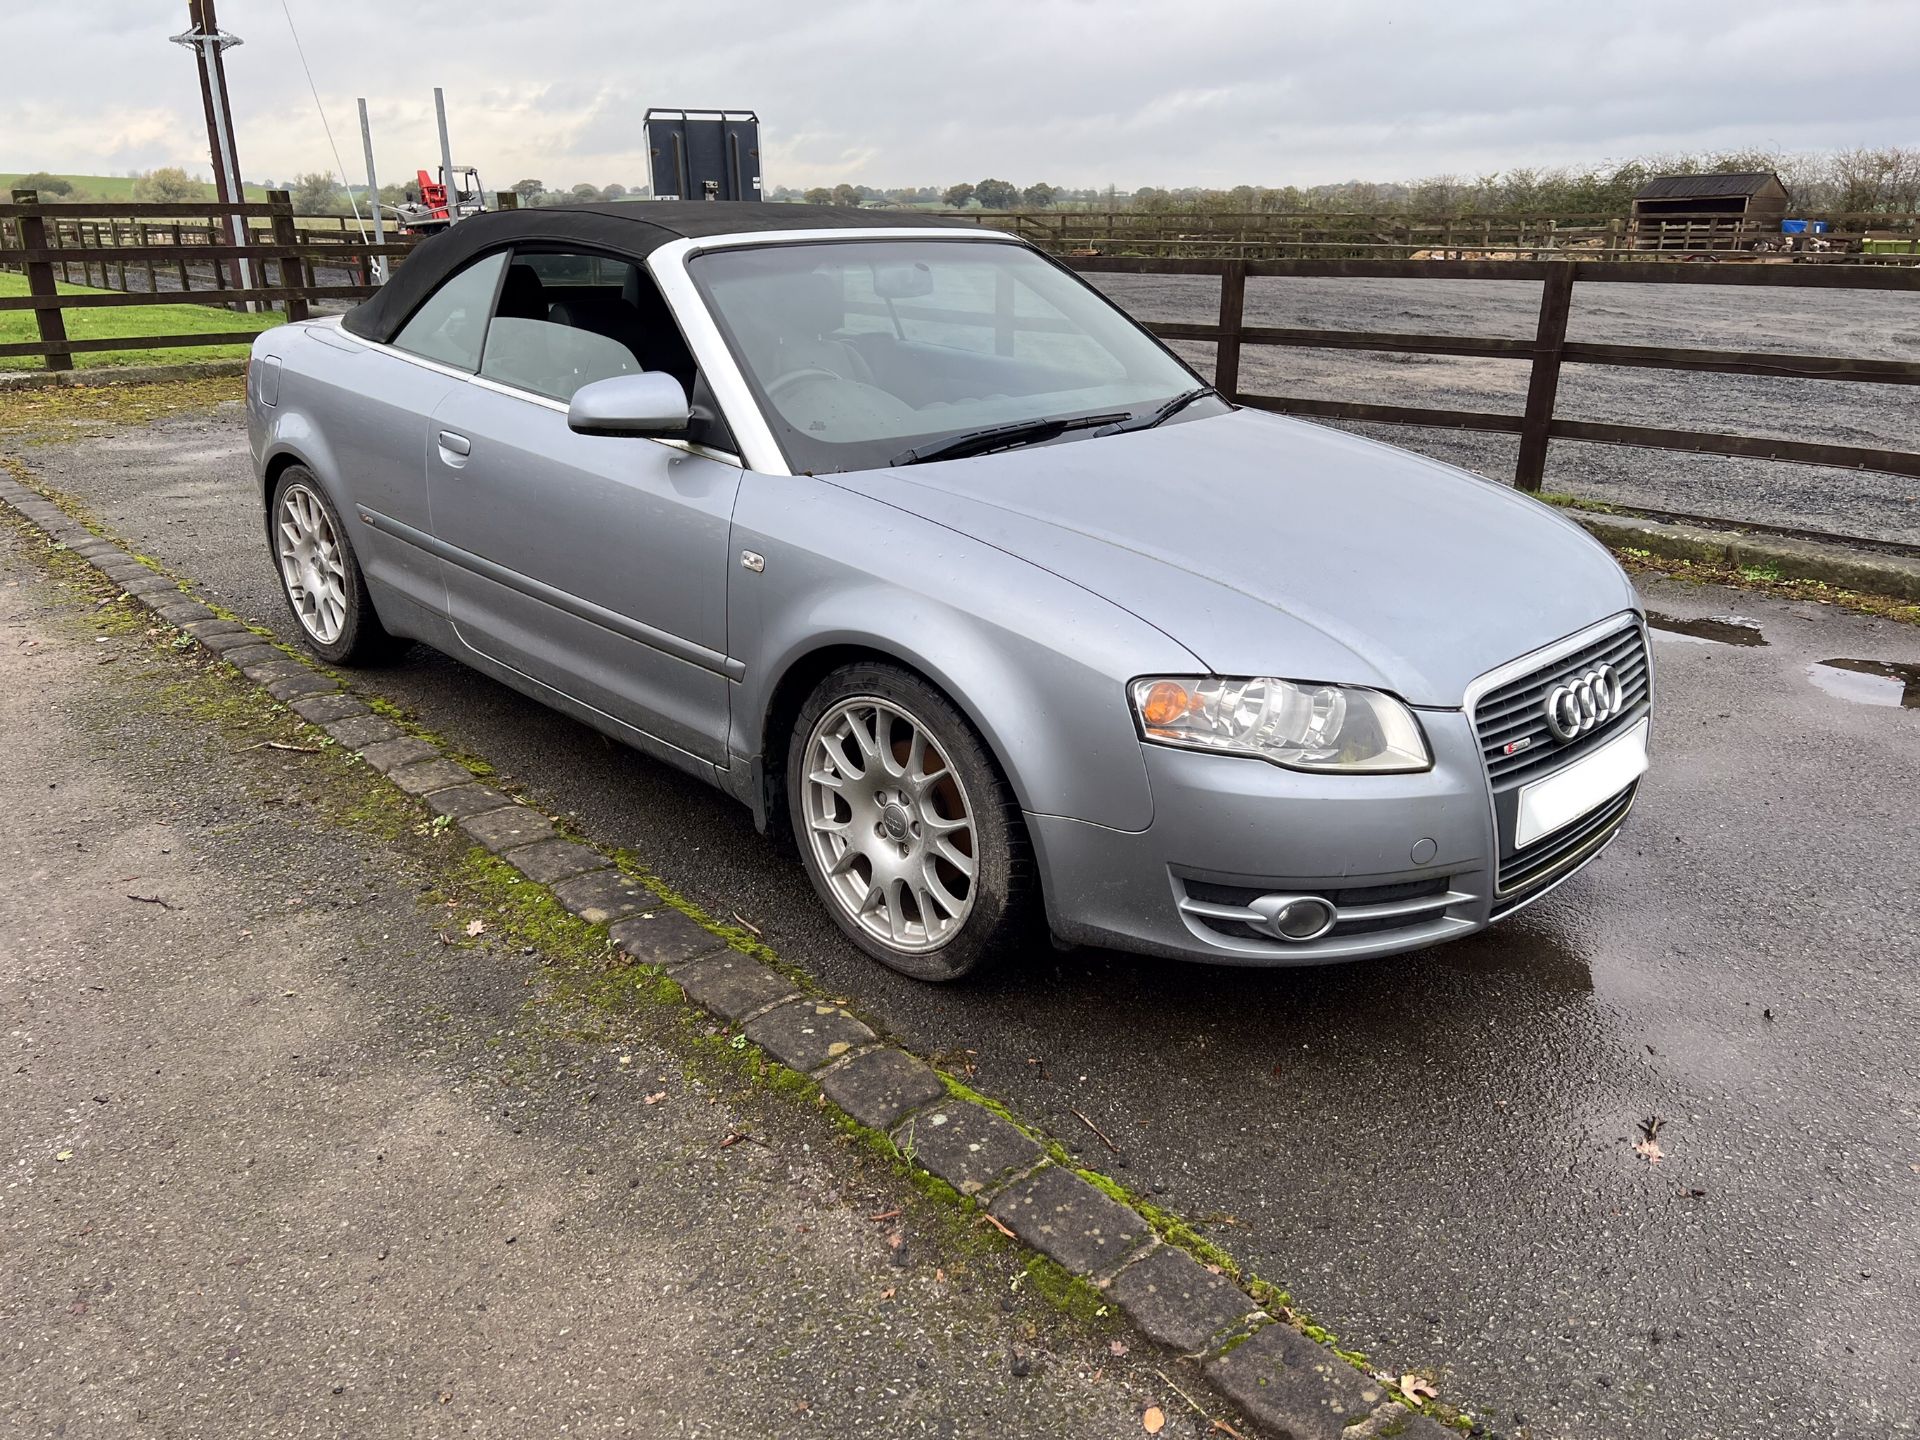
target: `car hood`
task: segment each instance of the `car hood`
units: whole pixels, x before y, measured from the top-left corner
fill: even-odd
[[[1214,673],[1275,675],[1386,688],[1418,706],[1458,707],[1471,680],[1496,666],[1636,604],[1631,584],[1606,551],[1575,523],[1506,487],[1420,456],[1314,424],[1240,410],[1141,432],[1031,447],[995,455],[823,478],[1010,552],[1117,604],[1175,639]]]

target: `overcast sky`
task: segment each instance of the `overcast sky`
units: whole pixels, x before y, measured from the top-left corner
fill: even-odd
[[[1076,187],[1391,180],[1719,147],[1819,148],[1920,143],[1920,0],[1735,0],[1728,4],[1624,3],[1578,6],[1547,0],[1315,0],[705,0],[687,5],[578,0],[288,0],[349,175],[363,178],[354,97],[370,98],[381,177],[394,181],[437,162],[430,89],[446,86],[456,163],[476,164],[490,189],[530,176],[554,186],[645,182],[642,112],[649,106],[752,106],[761,114],[767,185],[948,183],[987,176]],[[186,25],[186,0],[8,3],[8,63],[0,97],[0,169],[115,174],[172,163],[207,172],[206,139],[190,55],[166,41]],[[219,0],[220,24],[246,41],[227,57],[244,174],[277,179],[334,166],[279,0]]]

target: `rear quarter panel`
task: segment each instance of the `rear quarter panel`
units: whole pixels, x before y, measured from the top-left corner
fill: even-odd
[[[457,379],[342,335],[336,326],[323,323],[283,326],[261,336],[254,344],[255,365],[277,358],[280,370],[277,404],[249,394],[249,432],[264,503],[278,467],[290,459],[310,469],[349,527],[351,540],[383,624],[418,636],[444,613],[444,588],[437,561],[407,543],[360,522],[360,511],[371,511],[431,531],[425,473],[431,413]]]

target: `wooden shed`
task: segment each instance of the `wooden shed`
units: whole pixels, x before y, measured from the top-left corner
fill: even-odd
[[[1740,249],[1764,235],[1778,235],[1789,202],[1788,190],[1774,172],[1743,173],[1674,175],[1654,178],[1637,191],[1632,202],[1631,240],[1636,249],[1709,250]]]

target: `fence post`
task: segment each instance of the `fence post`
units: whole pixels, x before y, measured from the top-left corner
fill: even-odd
[[[36,297],[52,297],[58,293],[52,262],[43,259],[24,261],[29,294]],[[39,339],[46,344],[66,345],[67,338],[62,311],[56,308],[41,308],[34,311]],[[44,217],[36,213],[21,215],[17,223],[23,251],[48,249]],[[73,355],[63,350],[45,355],[45,368],[51,371],[71,371],[74,367]],[[13,190],[13,203],[26,206],[37,206],[40,201],[36,190]]]
[[[1568,322],[1575,269],[1575,262],[1553,262],[1544,281],[1515,479],[1516,489],[1536,494],[1542,486]]]
[[[278,274],[281,286],[290,292],[284,297],[283,307],[289,324],[309,318],[309,303],[305,297],[294,293],[307,285],[305,264],[298,255],[282,255],[278,261]],[[293,246],[299,244],[299,236],[294,222],[290,194],[287,190],[271,190],[267,201],[273,208],[271,216],[271,233],[276,246]]]
[[[1222,333],[1216,345],[1216,361],[1215,388],[1231,401],[1238,394],[1241,339],[1243,325],[1246,264],[1245,260],[1228,260],[1223,263],[1220,294],[1219,327]]]

